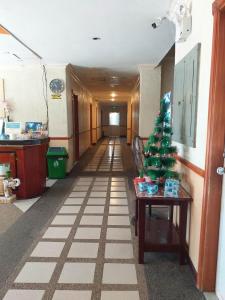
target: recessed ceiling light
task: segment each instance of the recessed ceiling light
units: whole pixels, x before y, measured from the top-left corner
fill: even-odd
[[[114,97],[113,99],[112,97],[111,101],[115,101]]]
[[[101,38],[99,37],[93,37],[92,40],[97,41],[97,40],[101,40]]]
[[[115,91],[114,93],[113,91],[111,94],[112,97],[115,97],[116,95]]]

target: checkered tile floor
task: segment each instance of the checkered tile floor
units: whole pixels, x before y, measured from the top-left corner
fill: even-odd
[[[133,230],[130,224],[128,188],[126,177],[87,177],[83,176],[76,179],[73,186],[55,215],[41,234],[40,239],[36,241],[28,256],[24,260],[23,264],[12,277],[12,281],[3,299],[8,300],[38,300],[42,299],[65,300],[75,299],[84,300],[132,300],[147,299],[142,270],[137,264],[133,237]]]
[[[123,165],[122,154],[122,149],[119,138],[114,138],[108,139],[106,138],[99,147],[92,159],[84,169],[84,171],[93,172],[97,171],[100,172],[106,172],[113,171],[120,172],[124,171]]]

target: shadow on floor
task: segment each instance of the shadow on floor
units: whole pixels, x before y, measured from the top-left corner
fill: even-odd
[[[149,253],[145,253],[145,270],[146,280],[148,288],[149,294],[149,300],[205,300],[204,295],[196,288],[195,283],[194,277],[191,270],[189,265],[180,266],[179,262],[178,255],[173,253]],[[153,207],[152,216],[159,218],[166,218],[168,212],[166,208],[157,209]]]

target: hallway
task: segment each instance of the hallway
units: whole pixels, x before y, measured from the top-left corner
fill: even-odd
[[[85,154],[69,176],[63,180],[59,180],[0,238],[0,267],[2,271],[0,281],[0,299],[9,300],[48,299],[61,300],[65,299],[94,300],[143,300],[147,299],[174,300],[197,300],[204,299],[203,295],[196,289],[193,276],[188,265],[180,267],[177,256],[172,254],[165,255],[150,253],[146,255],[146,265],[138,265],[137,260],[137,243],[134,233],[134,229],[130,222],[134,209],[134,196],[132,186],[132,179],[135,174],[131,149],[126,144],[124,139],[112,138],[105,138]],[[124,172],[113,169],[114,163],[118,159],[124,166]],[[153,209],[153,214],[157,217],[166,217],[166,211],[158,211]],[[86,168],[91,165],[95,168]]]
[[[128,186],[128,178],[121,173],[119,177],[113,175],[122,170],[122,146],[119,139],[105,139],[97,149],[93,157],[81,173],[71,181],[71,187],[65,190],[63,201],[57,206],[56,211],[42,229],[11,276],[8,285],[8,290],[3,300],[18,299],[86,299],[100,299],[104,300],[111,299],[124,299],[135,300],[147,298],[143,267],[137,264],[133,229],[130,223],[130,217],[132,213],[132,196]],[[86,171],[96,171],[101,172],[103,176],[96,174],[85,176]],[[110,175],[105,175],[104,171],[110,171]]]

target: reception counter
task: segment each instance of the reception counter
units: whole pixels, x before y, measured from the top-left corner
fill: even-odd
[[[46,164],[46,155],[48,147],[49,142],[49,138],[40,138],[42,139],[20,140],[0,140],[0,163],[9,163],[12,175],[14,178],[18,178],[21,180],[21,184],[16,191],[17,199],[25,199],[40,196],[44,192],[46,184],[47,171]]]

